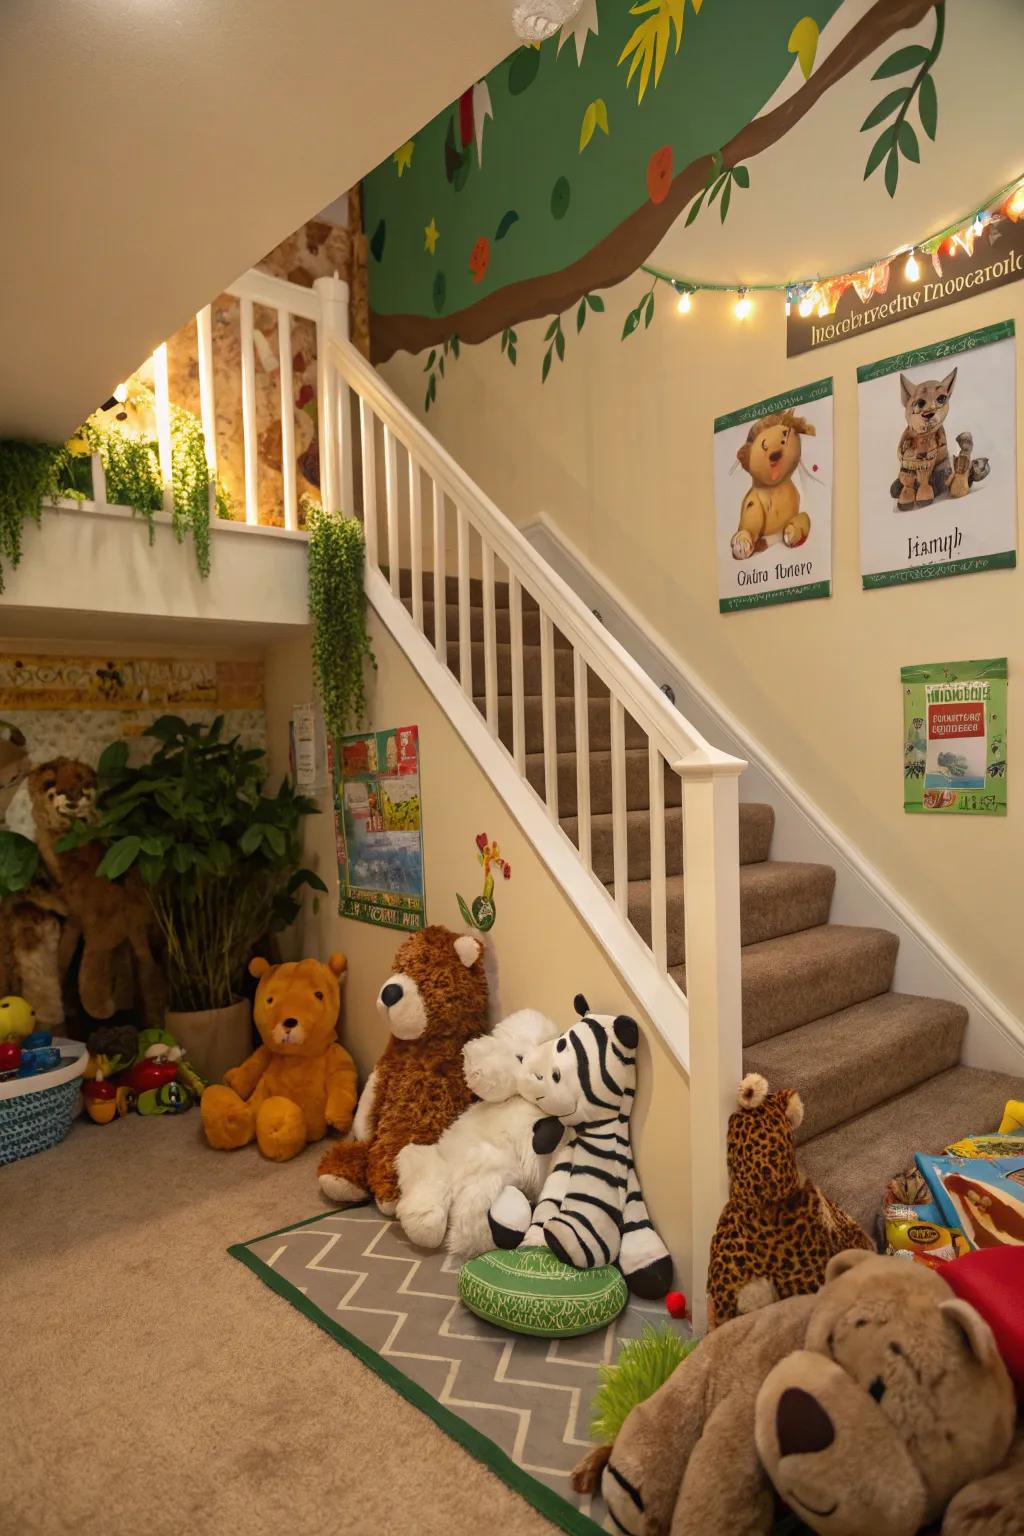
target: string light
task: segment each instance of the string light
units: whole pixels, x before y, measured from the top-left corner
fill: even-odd
[[[692,304],[691,293],[687,290],[683,290],[679,295],[676,307],[679,314],[687,314],[691,310]]]
[[[745,320],[749,315],[752,309],[752,303],[745,289],[739,289],[737,292],[737,301],[734,307],[734,314],[738,320]]]
[[[813,301],[809,295],[805,295],[798,306],[798,313],[803,318],[809,317],[813,308]]]
[[[916,283],[920,277],[920,266],[912,249],[905,265],[904,273],[907,281]]]
[[[119,403],[124,403],[127,398],[128,388],[126,383],[122,382],[117,385],[113,392],[113,399]]]

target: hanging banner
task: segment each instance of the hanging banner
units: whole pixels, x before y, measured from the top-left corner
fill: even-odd
[[[905,667],[901,669],[904,733],[904,810],[911,813],[959,813],[1005,816],[1007,809],[1007,659],[1003,658]]]
[[[860,420],[860,506],[862,581],[865,589],[1016,566],[1016,443],[1014,323],[1007,321],[921,349],[906,352],[858,369]]]
[[[831,596],[831,513],[833,458],[833,380],[828,378],[715,419],[714,442],[719,610],[724,613],[757,606]]]
[[[787,319],[787,356],[796,356],[884,327],[897,321],[936,310],[1024,277],[1024,224],[1000,217],[987,224],[984,238],[976,237],[970,224],[960,236],[951,238],[941,249],[937,271],[932,258],[922,252],[917,258],[918,278],[906,276],[907,259],[902,255],[849,279],[832,312],[820,316],[815,307],[807,317],[799,313],[799,304],[792,304]]]
[[[339,915],[378,926],[417,931],[425,926],[423,855],[417,726],[345,737],[331,752],[339,881]]]

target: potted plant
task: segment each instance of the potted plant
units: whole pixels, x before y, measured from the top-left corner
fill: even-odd
[[[164,715],[145,733],[159,743],[150,761],[138,767],[129,766],[127,744],[117,740],[100,756],[97,820],[76,824],[59,845],[63,850],[96,839],[107,846],[98,872],[115,881],[135,867],[145,883],[165,945],[170,1006],[166,1026],[206,1078],[219,1078],[250,1052],[249,1004],[243,992],[246,967],[256,945],[267,933],[287,927],[299,913],[302,886],[327,891],[319,877],[300,866],[301,821],[318,809],[313,801],[296,794],[289,780],[283,780],[275,796],[265,793],[266,762],[262,749],[243,747],[238,738],[222,740],[223,716],[207,727]]]

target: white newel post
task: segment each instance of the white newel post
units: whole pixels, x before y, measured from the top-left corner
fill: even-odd
[[[685,949],[690,1061],[690,1143],[692,1206],[692,1313],[696,1329],[702,1333],[706,1322],[705,1285],[710,1241],[727,1196],[726,1131],[742,1069],[738,795],[738,777],[747,764],[713,749],[699,748],[675,766],[683,785]]]
[[[315,279],[313,286],[320,303],[321,316],[318,328],[318,409],[321,468],[321,501],[326,508],[353,516],[355,511],[351,419],[349,389],[329,356],[331,339],[347,340],[349,333],[349,285],[336,275]]]

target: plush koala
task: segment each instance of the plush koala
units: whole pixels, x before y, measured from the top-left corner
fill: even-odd
[[[633,1408],[610,1452],[592,1453],[576,1471],[575,1487],[593,1488],[603,1464],[602,1489],[616,1529],[633,1536],[700,1536],[712,1531],[738,1536],[764,1536],[772,1530],[775,1489],[810,1529],[825,1536],[910,1536],[949,1507],[944,1536],[988,1536],[989,1527],[955,1522],[957,1507],[977,1508],[975,1495],[1003,1466],[1014,1436],[1015,1407],[1012,1383],[987,1322],[934,1271],[910,1261],[852,1250],[831,1259],[823,1288],[814,1295],[793,1296],[727,1322],[706,1337],[657,1392]],[[997,1526],[1003,1536],[1018,1528]]]
[[[396,1215],[410,1241],[432,1249],[444,1242],[449,1253],[461,1263],[493,1247],[488,1218],[490,1204],[507,1185],[519,1189],[532,1203],[543,1185],[551,1158],[534,1149],[534,1129],[540,1115],[537,1107],[520,1094],[524,1057],[535,1047],[559,1035],[559,1026],[535,1010],[521,1010],[496,1025],[491,1035],[471,1040],[463,1048],[463,1070],[467,1085],[477,1099],[433,1145],[406,1144],[396,1158],[400,1192]]]

